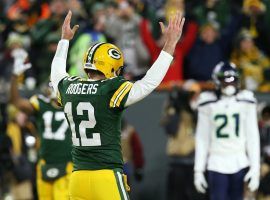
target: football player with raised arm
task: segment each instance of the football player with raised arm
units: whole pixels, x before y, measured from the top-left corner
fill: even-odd
[[[18,91],[17,78],[29,68],[31,67],[31,63],[25,64],[27,57],[27,52],[22,49],[17,49],[13,53],[14,61],[13,75],[11,81],[11,86],[10,97],[11,101],[16,107],[29,115],[33,115],[34,117],[40,142],[39,153],[37,168],[37,182],[38,200],[68,200],[68,192],[69,178],[72,171],[71,147],[72,145],[70,135],[71,135],[67,120],[66,121],[63,109],[58,106],[56,95],[54,95],[51,88],[49,96],[35,95],[28,99],[21,97]]]
[[[221,62],[214,68],[212,76],[216,87],[216,92],[202,92],[199,98],[198,115],[198,119],[196,131],[196,136],[194,176],[194,182],[196,189],[204,194],[209,184],[210,200],[243,200],[244,182],[247,182],[248,189],[252,192],[256,191],[259,185],[260,159],[260,154],[259,135],[256,108],[256,100],[253,93],[249,91],[239,89],[239,75],[235,65],[233,63]],[[204,173],[207,169],[208,183],[205,178]]]
[[[141,100],[151,93],[160,83],[165,75],[172,61],[175,47],[181,36],[185,19],[178,13],[170,18],[167,28],[161,23],[161,28],[166,40],[165,44],[158,58],[142,79],[133,83],[129,82],[119,75],[124,63],[123,59],[123,55],[119,48],[112,44],[108,43],[98,43],[90,47],[85,55],[83,67],[89,79],[82,79],[79,77],[70,77],[66,71],[66,64],[69,42],[73,37],[79,25],[75,25],[71,30],[70,23],[72,13],[69,10],[62,27],[62,38],[59,42],[51,68],[51,80],[54,88],[59,94],[59,99],[62,104],[72,132],[72,137],[73,145],[72,154],[74,165],[74,172],[72,173],[70,185],[70,199],[74,200],[78,199],[83,200],[109,200],[129,199],[127,191],[129,189],[125,181],[126,177],[122,174],[123,163],[120,140],[121,134],[121,120],[124,109],[133,104]]]

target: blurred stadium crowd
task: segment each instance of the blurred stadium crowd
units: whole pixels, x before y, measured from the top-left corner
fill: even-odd
[[[190,106],[199,91],[211,88],[211,73],[216,64],[221,60],[227,59],[233,61],[241,72],[241,87],[257,92],[270,92],[270,0],[191,0],[187,1],[181,0],[84,0],[0,0],[0,106],[1,110],[0,143],[0,200],[13,189],[14,197],[24,194],[32,199],[36,193],[24,188],[35,188],[35,177],[33,173],[37,159],[36,149],[38,145],[33,137],[35,133],[35,128],[28,116],[14,108],[9,102],[10,81],[12,73],[13,60],[11,53],[14,49],[21,48],[26,49],[33,67],[26,72],[20,79],[20,89],[23,96],[28,97],[37,92],[41,92],[43,87],[48,85],[51,63],[60,37],[62,21],[68,10],[73,10],[73,24],[79,24],[80,28],[70,46],[68,65],[68,73],[85,77],[82,65],[83,56],[88,47],[92,44],[105,41],[114,43],[123,51],[126,67],[123,74],[127,79],[136,80],[142,77],[158,56],[164,41],[159,28],[159,21],[166,22],[171,13],[180,10],[186,15],[186,22],[183,37],[177,46],[173,63],[162,83],[160,90],[171,90],[175,85],[186,91],[193,91],[192,95],[181,92],[175,96],[173,91],[169,99],[170,103],[182,115],[182,121],[193,130],[196,118]],[[270,180],[269,149],[270,106],[266,106],[262,111],[262,116],[259,123],[262,135],[262,149],[266,149],[263,155],[265,159],[265,165],[263,165],[264,184],[260,191],[265,194],[270,194],[269,184]],[[178,156],[184,159],[183,163],[189,166],[183,168],[183,173],[192,174],[192,153],[194,149],[194,140],[187,136],[185,141],[185,136],[176,138],[178,141],[169,140],[168,155],[176,155],[174,151],[180,151]],[[172,146],[184,141],[188,149],[176,150]],[[171,133],[172,124],[165,123],[166,119],[161,119],[167,131]]]

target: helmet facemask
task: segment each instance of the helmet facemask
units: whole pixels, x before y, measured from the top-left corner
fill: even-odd
[[[236,94],[238,90],[238,78],[237,76],[229,75],[228,76],[224,76],[219,78],[220,84],[220,89],[222,94],[226,96],[232,96]]]
[[[236,71],[236,66],[232,63],[228,63],[220,62],[215,68],[213,72],[212,77],[213,79],[217,90],[221,92],[221,94],[225,95],[226,96],[231,96],[235,95],[238,91],[240,86],[239,83],[239,75],[237,69]]]

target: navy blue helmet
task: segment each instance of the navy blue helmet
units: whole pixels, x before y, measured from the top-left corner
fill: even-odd
[[[219,89],[228,85],[234,85],[237,87],[239,87],[239,73],[237,69],[235,64],[231,62],[219,62],[215,67],[212,73],[212,78],[217,88]]]

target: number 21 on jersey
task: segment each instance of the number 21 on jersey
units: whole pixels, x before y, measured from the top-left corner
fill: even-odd
[[[86,131],[86,129],[94,128],[96,124],[96,121],[94,113],[94,108],[90,102],[80,102],[76,107],[76,112],[75,116],[73,115],[72,110],[72,102],[67,102],[65,105],[64,110],[67,116],[68,120],[69,121],[72,134],[72,139],[73,145],[78,146],[101,146],[101,144],[100,133],[92,133],[92,138],[87,138]],[[88,120],[83,120],[80,122],[78,128],[76,126],[79,124],[74,124],[74,117],[78,116],[79,115],[83,115],[83,111],[87,111],[88,116]],[[78,135],[81,137],[77,138],[76,128],[80,131],[79,132]]]
[[[233,132],[237,138],[238,136],[239,138],[239,115],[240,117],[239,113],[236,113],[230,116],[223,114],[219,114],[214,117],[215,122],[219,123],[216,130],[216,137],[219,138],[228,138],[230,137],[230,133]],[[223,130],[231,123],[234,123],[234,130],[228,130],[230,131],[229,133]]]

